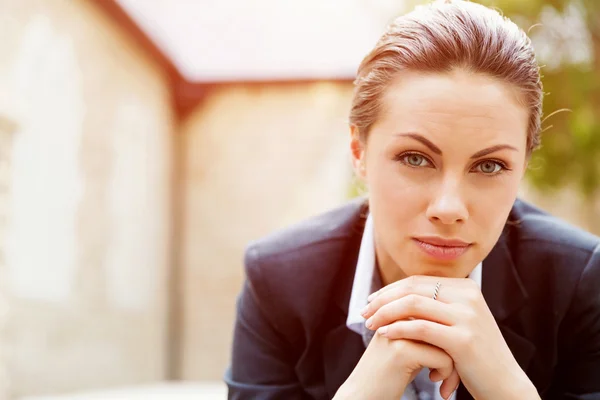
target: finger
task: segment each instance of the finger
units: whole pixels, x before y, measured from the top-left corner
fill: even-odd
[[[439,281],[443,284],[454,286],[461,283],[463,281],[468,280],[468,278],[452,278],[435,276],[425,275],[413,275],[394,282],[371,294],[368,299],[372,300],[379,295],[384,293],[389,290],[393,290],[400,286],[414,287],[422,285],[434,286]]]
[[[445,303],[465,303],[473,299],[472,292],[474,290],[480,294],[480,288],[473,280],[466,278],[444,278],[428,276],[412,276],[399,281],[395,282],[378,291],[369,296],[370,302],[362,311],[363,317],[368,318],[382,306],[394,300],[413,294],[420,295],[424,297],[433,298],[438,281],[440,284],[436,300]]]
[[[438,382],[444,380],[440,386],[440,394],[443,399],[448,399],[453,392],[457,389],[460,382],[460,377],[455,367],[450,376],[444,379],[438,370],[431,370],[429,377],[432,382]]]
[[[429,374],[429,379],[433,382],[437,382],[443,380],[443,379],[440,373],[436,370],[431,370]]]
[[[440,387],[440,394],[444,399],[448,399],[451,395],[458,387],[460,383],[460,377],[455,368],[451,375],[443,381]]]
[[[456,341],[456,335],[453,327],[426,320],[405,320],[403,321],[397,321],[377,329],[377,333],[389,339],[407,339],[419,341],[427,343],[437,347],[445,351],[449,354],[453,354],[450,350],[454,347],[453,345]]]
[[[388,291],[397,289],[399,287],[404,287],[408,288],[422,284],[430,284],[433,282],[434,286],[436,281],[433,279],[436,277],[414,275],[394,282],[388,285],[373,293],[368,297],[368,301],[372,301],[383,294]],[[447,279],[446,277],[442,279]]]
[[[366,322],[367,328],[374,330],[399,320],[405,320],[410,318],[419,319],[424,319],[446,325],[454,325],[456,322],[456,317],[452,306],[432,299],[414,294],[409,295],[393,301],[384,305],[375,312]]]
[[[439,375],[440,379],[447,379],[451,378],[454,371],[454,363],[451,357],[444,351],[436,347],[423,343],[414,342],[414,359],[420,366],[429,368],[430,369],[435,369]]]
[[[368,307],[371,311],[380,307],[384,304],[388,303],[393,300],[412,294],[417,294],[426,297],[433,298],[436,285],[440,281],[440,287],[438,293],[437,300],[448,303],[453,298],[449,296],[452,287],[459,285],[454,278],[443,278],[427,276],[412,276],[398,281],[397,281],[385,287],[369,296],[370,301]]]

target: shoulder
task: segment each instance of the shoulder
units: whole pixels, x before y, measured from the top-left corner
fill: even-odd
[[[538,246],[548,246],[552,247],[554,252],[566,251],[571,253],[576,252],[591,253],[600,243],[600,238],[580,228],[574,226],[559,218],[555,217],[540,209],[528,203],[521,200],[517,200],[513,208],[510,219],[516,231],[520,241],[525,244],[533,247]]]
[[[362,234],[360,223],[366,208],[364,199],[356,199],[344,205],[270,234],[249,244],[246,250],[245,259],[246,273],[251,277],[257,273],[275,275],[274,278],[289,278],[299,273],[306,276],[325,272],[333,267],[336,256],[341,255],[339,249],[344,247],[353,236]]]
[[[562,314],[576,296],[576,292],[585,288],[590,282],[581,282],[592,279],[594,285],[600,284],[600,238],[582,229],[578,228],[519,199],[515,204],[511,213],[507,238],[513,259],[523,283],[534,297],[548,300],[549,293],[553,293],[554,313]]]
[[[254,256],[258,255],[261,259],[286,258],[295,253],[304,253],[338,242],[346,241],[356,233],[356,223],[364,212],[366,203],[364,199],[356,199],[341,206],[272,233],[249,244],[246,252]]]
[[[356,199],[342,206],[275,232],[248,245],[244,261],[246,278],[257,299],[276,319],[288,321],[296,317],[307,321],[318,318],[318,314],[330,297],[340,271],[349,261],[353,252],[358,250],[366,209],[366,200]]]

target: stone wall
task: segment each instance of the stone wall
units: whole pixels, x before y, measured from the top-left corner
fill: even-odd
[[[11,147],[9,200],[0,204],[0,215],[10,206],[2,244],[0,274],[9,312],[2,334],[3,366],[10,386],[4,396],[32,395],[152,381],[164,377],[169,232],[171,144],[173,129],[170,93],[165,76],[93,2],[81,0],[0,0],[0,116],[15,125],[11,143],[1,141],[0,146]]]
[[[207,99],[187,121],[182,130],[185,154],[183,239],[179,248],[182,253],[183,335],[182,374],[185,379],[221,379],[228,361],[236,299],[243,278],[242,257],[247,242],[286,225],[344,202],[350,178],[347,117],[350,104],[351,84],[315,83],[258,86],[232,85],[211,92]]]

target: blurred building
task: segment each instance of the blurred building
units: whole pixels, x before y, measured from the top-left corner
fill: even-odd
[[[0,103],[2,172],[2,221],[7,221],[2,234],[0,270],[4,299],[8,307],[1,333],[3,380],[1,398],[156,379],[166,375],[167,278],[171,247],[172,144],[176,120],[166,71],[111,18],[90,1],[60,1],[10,0],[0,2]]]
[[[3,305],[0,322],[0,399],[151,382],[167,379],[220,380],[228,360],[236,296],[241,287],[243,249],[249,240],[344,201],[350,176],[345,148],[351,77],[359,60],[378,35],[372,15],[362,15],[360,1],[347,10],[369,22],[357,39],[347,38],[349,26],[342,26],[339,35],[327,40],[322,27],[302,21],[291,27],[285,13],[298,13],[303,8],[275,7],[272,2],[259,3],[254,15],[268,9],[285,14],[270,16],[279,26],[261,30],[247,10],[232,13],[225,1],[205,8],[174,8],[171,2],[56,0],[1,0],[0,5],[0,227],[0,280]],[[193,37],[171,35],[178,23],[195,28],[195,17],[203,28],[192,32]],[[308,32],[313,32],[311,52],[294,46]],[[263,49],[232,45],[251,33],[247,43],[272,43]],[[323,25],[335,16],[336,9],[325,5]],[[186,54],[195,54],[191,61],[182,56],[181,46],[188,46]],[[274,28],[284,33],[269,42]],[[171,26],[155,25],[160,19]]]
[[[351,178],[347,148],[347,122],[354,70],[403,2],[394,0],[327,2],[312,0],[281,2],[274,0],[239,1],[97,0],[0,0],[0,399],[175,380],[220,381],[228,360],[236,298],[243,278],[242,257],[247,241],[345,201]],[[559,202],[523,187],[525,195],[583,226],[586,220],[575,212],[576,195],[563,194]]]

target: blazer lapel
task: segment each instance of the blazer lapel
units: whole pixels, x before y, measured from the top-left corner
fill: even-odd
[[[359,211],[353,230],[354,234],[348,242],[346,254],[335,280],[336,284],[332,294],[332,302],[327,319],[329,324],[325,331],[325,335],[323,343],[323,362],[326,388],[330,398],[333,398],[339,387],[343,384],[355,367],[365,350],[362,338],[346,326],[346,322],[354,277],[366,215],[367,207],[365,203]]]
[[[514,330],[509,323],[509,318],[527,305],[528,295],[515,267],[511,254],[509,236],[510,225],[507,225],[496,245],[483,262],[482,279],[482,293],[490,309],[508,346],[522,370],[527,371],[536,349],[535,345],[525,337]],[[457,393],[457,400],[463,400],[473,399],[465,387],[461,384]]]

